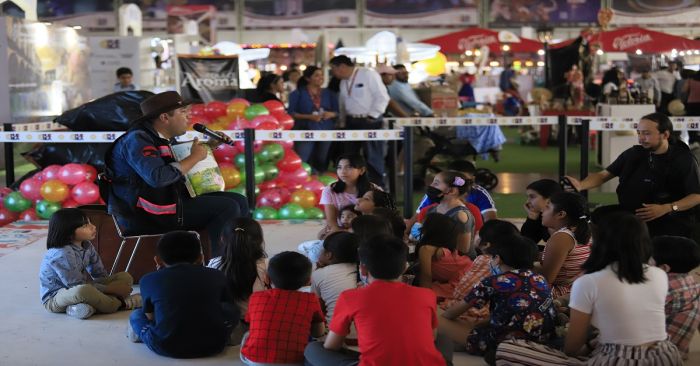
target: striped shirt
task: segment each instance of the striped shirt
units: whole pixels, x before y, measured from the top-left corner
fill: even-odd
[[[567,228],[562,228],[552,234],[552,237],[560,232],[568,235],[574,240],[575,244],[574,248],[569,252],[556,277],[552,284],[552,294],[554,299],[570,293],[573,282],[577,278],[583,273],[582,265],[589,257],[591,249],[591,242],[584,244],[577,243],[573,232]],[[546,256],[547,246],[545,246],[543,253],[543,257]]]

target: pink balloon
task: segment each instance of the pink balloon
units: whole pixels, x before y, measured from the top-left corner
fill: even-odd
[[[220,144],[213,152],[214,156],[217,162],[221,163],[222,162],[227,162],[229,163],[233,161],[234,156],[238,153],[238,149],[233,146],[226,144]]]
[[[62,202],[62,208],[75,208],[79,206],[80,206],[80,204],[71,198],[69,198]]]
[[[45,167],[42,172],[42,176],[40,180],[44,182],[45,181],[51,180],[58,179],[59,170],[63,167],[59,165],[50,165],[46,167]]]
[[[98,172],[97,171],[94,167],[88,164],[83,164],[84,169],[85,167],[86,173],[86,181],[93,182],[97,179]]]
[[[89,204],[97,202],[100,198],[99,189],[97,185],[91,182],[83,182],[76,185],[71,191],[71,198],[79,204]]]
[[[58,179],[65,183],[69,185],[75,185],[82,182],[86,180],[87,173],[84,166],[80,164],[69,163],[60,168],[58,172]]]
[[[316,194],[317,199],[320,199],[321,193],[324,188],[325,188],[324,184],[316,179],[312,179],[307,181],[302,184],[302,188],[313,192]]]
[[[42,182],[37,179],[32,177],[23,181],[20,185],[20,189],[19,190],[23,197],[27,199],[32,201],[41,200],[42,198],[40,193]]]
[[[34,207],[33,207],[21,212],[18,217],[18,220],[27,221],[34,221],[39,220],[39,217]]]

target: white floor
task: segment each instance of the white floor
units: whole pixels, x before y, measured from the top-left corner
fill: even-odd
[[[185,360],[168,359],[152,353],[145,345],[131,343],[125,337],[128,316],[128,312],[94,316],[84,321],[73,319],[62,314],[51,314],[44,309],[39,300],[38,268],[45,249],[45,237],[21,249],[0,258],[0,315],[0,366],[59,365],[81,366],[110,365],[241,365],[238,347],[229,347],[219,356],[205,359]],[[264,225],[267,253],[272,255],[285,250],[293,250],[300,241],[312,238],[320,229],[320,222],[308,222],[280,225]],[[486,365],[480,358],[456,352],[454,362],[455,366]],[[700,337],[696,336],[693,343],[691,359],[686,365],[700,365]]]

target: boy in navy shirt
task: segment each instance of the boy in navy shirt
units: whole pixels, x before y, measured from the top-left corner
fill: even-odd
[[[240,319],[240,312],[233,304],[233,299],[229,291],[226,278],[222,272],[202,266],[203,258],[199,239],[196,233],[181,231],[174,231],[164,235],[158,243],[155,260],[158,270],[148,274],[141,279],[140,286],[144,307],[131,313],[128,337],[133,341],[142,341],[154,352],[164,356],[178,358],[193,358],[210,356],[221,352],[226,345],[232,331]]]

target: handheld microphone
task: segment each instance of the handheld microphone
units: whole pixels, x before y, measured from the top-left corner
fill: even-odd
[[[195,123],[194,125],[193,123],[193,129],[211,138],[223,143],[234,146],[234,142],[229,139],[225,139],[220,135],[218,133],[199,123]]]

